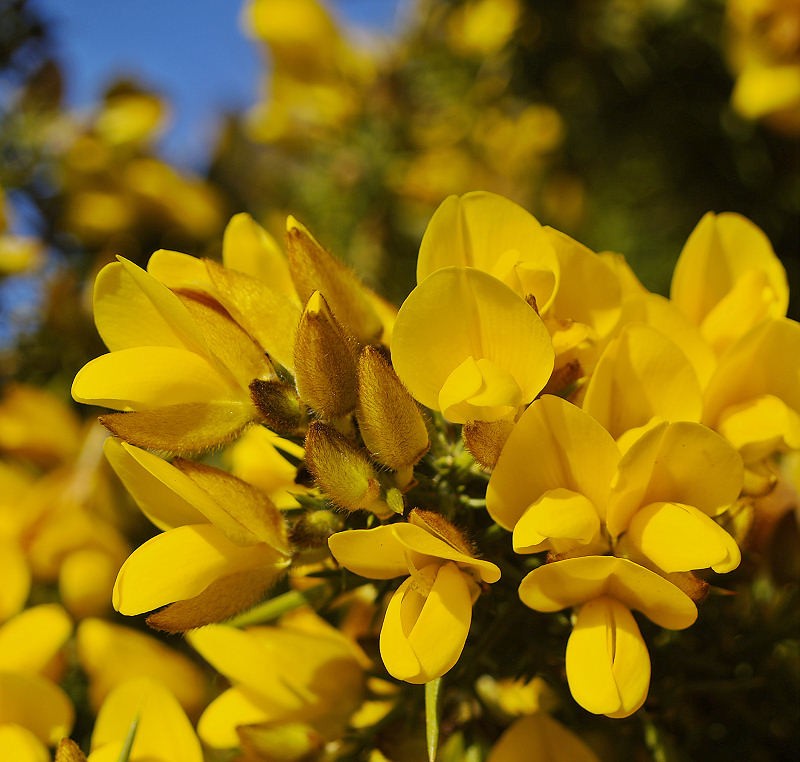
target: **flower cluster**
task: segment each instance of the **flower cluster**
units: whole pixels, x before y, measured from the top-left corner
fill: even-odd
[[[397,313],[289,217],[285,251],[246,214],[234,216],[225,233],[222,264],[162,249],[152,256],[146,271],[123,259],[102,269],[94,286],[95,321],[109,352],[85,365],[73,382],[75,400],[118,410],[100,418],[109,431],[105,456],[158,533],[132,553],[118,573],[112,603],[123,614],[148,613],[151,626],[172,632],[193,630],[188,642],[233,683],[200,719],[199,735],[211,748],[241,748],[245,759],[270,759],[276,745],[307,754],[348,748],[345,730],[378,725],[395,707],[391,684],[364,679],[379,668],[354,644],[376,638],[385,672],[402,682],[434,684],[458,665],[477,616],[481,633],[490,632],[492,600],[545,613],[572,609],[572,627],[566,647],[566,678],[574,700],[590,712],[617,718],[633,714],[646,702],[651,660],[634,611],[668,631],[690,627],[712,580],[740,565],[745,518],[758,522],[759,500],[777,488],[779,455],[800,447],[800,326],[785,317],[789,286],[765,235],[739,214],[707,214],[689,236],[676,267],[669,299],[642,287],[620,254],[594,252],[494,193],[476,192],[444,200],[428,225],[420,247],[416,285]],[[544,713],[509,727],[490,759],[512,761],[535,733],[569,734]],[[300,607],[275,627],[255,626],[310,602],[325,619]]]

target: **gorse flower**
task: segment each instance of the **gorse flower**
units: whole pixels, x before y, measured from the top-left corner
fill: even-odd
[[[800,328],[786,317],[786,277],[762,231],[737,214],[704,216],[681,252],[669,299],[647,292],[620,255],[597,254],[499,195],[472,193],[444,200],[422,237],[416,286],[396,314],[292,217],[287,220],[285,252],[249,215],[236,215],[225,230],[222,264],[164,250],[153,255],[145,271],[123,260],[101,270],[95,289],[95,319],[110,352],[81,369],[72,387],[75,398],[119,410],[100,419],[112,433],[104,447],[107,460],[158,533],[132,552],[117,574],[112,603],[123,615],[146,613],[153,628],[188,632],[189,643],[232,684],[203,711],[197,732],[207,745],[248,759],[330,759],[370,748],[373,759],[420,757],[419,738],[403,751],[387,732],[408,705],[402,684],[426,684],[429,745],[441,727],[432,721],[440,689],[456,707],[445,754],[464,759],[468,724],[495,712],[507,724],[510,714],[486,690],[486,681],[564,680],[576,702],[593,714],[627,718],[646,703],[651,683],[650,631],[690,628],[709,587],[741,564],[744,517],[769,504],[782,454],[800,448]],[[142,697],[123,691],[128,671],[110,669],[108,653],[121,650],[145,672],[154,647],[91,619],[79,626],[78,645],[96,704],[105,693],[120,718]],[[594,759],[594,753],[538,705],[484,742],[490,762],[535,758]],[[167,683],[194,681],[190,667],[170,657]],[[551,629],[531,630],[531,619],[566,610]],[[557,642],[565,657],[541,658],[540,637]],[[198,691],[182,688],[175,697],[196,713]],[[322,16],[315,34],[333,33]],[[253,24],[266,23],[256,3]],[[508,642],[521,651],[509,660]]]

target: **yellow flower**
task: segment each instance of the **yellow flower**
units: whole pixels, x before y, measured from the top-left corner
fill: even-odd
[[[424,683],[441,676],[454,666],[462,651],[470,628],[473,601],[479,593],[478,582],[494,583],[500,578],[500,570],[493,563],[475,558],[454,530],[443,518],[429,512],[413,511],[410,523],[398,523],[367,530],[352,530],[334,534],[329,540],[330,551],[339,563],[355,573],[368,578],[385,579],[409,575],[392,596],[385,615],[380,637],[380,651],[387,671],[398,679],[413,683]]]
[[[687,240],[675,267],[671,288],[671,300],[701,331],[706,340],[719,355],[736,340],[764,319],[783,317],[786,312],[789,295],[785,270],[764,233],[747,218],[733,213],[714,214],[709,212],[700,221]]]
[[[655,623],[667,629],[684,629],[696,621],[697,607],[679,588],[653,572],[629,560],[607,556],[585,556],[546,564],[530,572],[520,584],[519,595],[524,604],[537,611],[552,612],[575,606],[580,606],[567,647],[566,666],[570,690],[576,701],[588,711],[613,717],[626,717],[636,711],[647,697],[650,675],[649,655],[630,609],[639,610]]]
[[[216,669],[233,684],[208,706],[198,724],[198,732],[205,743],[214,748],[232,748],[240,746],[239,730],[244,726],[280,727],[287,723],[301,723],[328,741],[340,737],[351,714],[361,702],[364,689],[364,669],[369,662],[355,644],[308,609],[300,609],[284,617],[278,626],[254,626],[241,630],[222,625],[212,625],[193,631],[186,636],[190,644]]]
[[[125,259],[105,267],[97,277],[94,294],[95,320],[101,337],[111,351],[84,366],[73,381],[72,394],[77,401],[136,412],[106,416],[102,421],[110,430],[139,445],[167,451],[196,452],[232,438],[258,415],[248,390],[251,380],[274,377],[274,370],[257,345],[234,322],[201,300],[177,295],[147,273]]]
[[[187,461],[178,461],[178,467],[126,443],[110,439],[106,442],[106,455],[115,470],[144,513],[163,531],[135,550],[119,571],[113,594],[113,606],[123,614],[134,615],[172,604],[148,619],[154,626],[172,631],[183,630],[227,618],[256,603],[288,565],[290,552],[283,518],[267,497],[256,488],[220,470]]]
[[[397,374],[415,398],[430,409],[441,410],[446,419],[459,423],[474,420],[513,419],[520,407],[530,402],[547,382],[553,367],[553,350],[548,332],[538,315],[525,301],[497,279],[480,270],[461,267],[445,267],[435,271],[417,286],[401,307],[392,335],[392,359]]]
[[[163,684],[148,677],[140,677],[128,680],[117,686],[108,696],[99,711],[92,735],[89,762],[114,762],[119,759],[126,740],[135,722],[135,734],[129,758],[130,762],[203,762],[203,755],[200,743],[189,721],[175,698]]]

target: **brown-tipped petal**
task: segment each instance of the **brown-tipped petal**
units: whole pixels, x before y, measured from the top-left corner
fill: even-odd
[[[285,436],[291,436],[304,433],[306,425],[307,412],[293,387],[280,381],[255,379],[249,385],[251,398],[261,414],[267,426],[276,433]]]
[[[353,411],[356,406],[356,368],[352,340],[346,333],[331,311],[326,300],[318,290],[311,294],[298,326],[294,353],[295,379],[300,398],[324,420],[335,420]]]
[[[252,405],[236,401],[219,402],[193,403],[172,405],[162,408],[125,413],[109,414],[99,417],[100,423],[119,438],[142,448],[175,454],[195,454],[232,441],[257,415]]]
[[[427,430],[421,411],[388,362],[376,347],[368,346],[363,349],[358,361],[358,397],[356,413],[361,435],[372,456],[380,463],[394,470],[400,470],[416,464],[429,448],[430,444]]]
[[[305,442],[305,460],[318,485],[335,505],[346,510],[373,509],[380,499],[380,486],[377,474],[366,453],[359,449],[341,434],[331,427],[314,421],[309,427]]]
[[[499,458],[503,448],[514,426],[513,422],[506,420],[501,420],[492,422],[478,421],[467,422],[463,427],[462,434],[466,447],[481,467],[489,471],[493,470]]]
[[[260,601],[285,570],[286,563],[278,563],[239,571],[212,582],[202,593],[190,599],[178,601],[147,617],[147,624],[152,628],[172,633],[183,632],[210,624],[221,622],[248,609]]]
[[[369,293],[352,271],[323,248],[303,225],[290,216],[287,221],[287,255],[292,279],[301,301],[306,301],[316,289],[325,294],[338,320],[363,343],[369,343],[380,337],[383,331],[383,326],[372,305]]]

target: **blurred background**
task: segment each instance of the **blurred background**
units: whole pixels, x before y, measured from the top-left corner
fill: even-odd
[[[118,253],[142,263],[157,247],[215,256],[229,215],[245,210],[279,236],[289,211],[307,224],[330,250],[351,262],[371,284],[399,303],[413,284],[414,257],[428,217],[446,195],[482,188],[502,193],[594,249],[624,252],[647,287],[664,292],[682,243],[705,211],[740,211],[765,230],[796,284],[800,180],[800,10],[795,0],[538,0],[341,0],[324,5],[311,0],[187,1],[124,3],[3,0],[0,21],[0,134],[3,244],[0,253],[0,371],[4,377],[65,385],[82,362],[100,350],[89,323],[86,289],[92,273]]]

